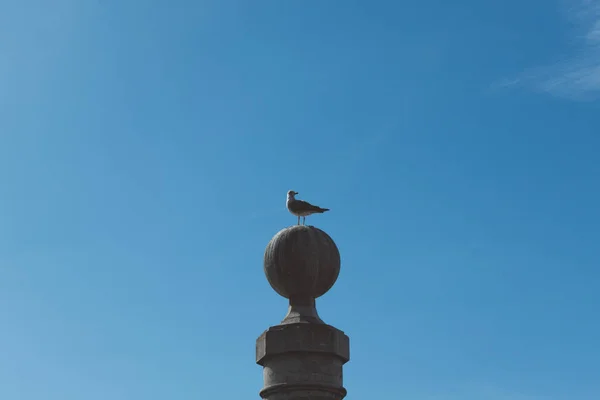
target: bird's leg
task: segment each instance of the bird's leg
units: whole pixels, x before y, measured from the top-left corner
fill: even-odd
[[[297,225],[300,225],[300,216],[298,216],[298,221]]]
[[[305,225],[305,221],[306,217],[304,215],[303,220],[303,225]]]

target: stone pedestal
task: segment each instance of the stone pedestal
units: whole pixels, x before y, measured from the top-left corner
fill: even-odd
[[[273,326],[263,333],[258,339],[256,345],[256,360],[259,365],[263,366],[264,386],[260,393],[262,399],[273,400],[340,400],[345,397],[346,391],[343,386],[343,376],[342,367],[349,359],[349,338],[341,331],[331,326],[323,324],[299,323]]]
[[[256,343],[256,362],[263,367],[264,386],[260,393],[261,398],[268,400],[341,400],[347,395],[343,383],[343,365],[349,361],[349,338],[341,331],[323,322],[316,311],[315,299],[323,295],[333,286],[339,274],[341,262],[339,252],[333,240],[324,232],[312,226],[294,226],[278,232],[268,245],[264,256],[264,272],[271,286],[278,294],[289,299],[288,313],[280,324],[271,327],[260,336]]]

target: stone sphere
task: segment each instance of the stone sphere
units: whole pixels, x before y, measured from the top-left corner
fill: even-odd
[[[321,230],[312,226],[295,225],[282,230],[275,235],[266,247],[264,258],[264,272],[272,288],[280,295],[287,298],[318,298],[327,292],[337,280],[340,270],[340,256],[337,246],[328,234]]]

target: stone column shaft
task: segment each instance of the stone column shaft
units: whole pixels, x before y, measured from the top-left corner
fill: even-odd
[[[256,351],[257,363],[263,367],[264,387],[260,394],[262,398],[270,400],[312,400],[331,399],[340,400],[345,397],[346,391],[343,386],[343,366],[349,359],[349,338],[341,331],[331,326],[323,324],[294,323],[271,327],[261,335],[257,341]]]
[[[277,293],[289,299],[288,313],[280,324],[269,328],[256,341],[256,362],[263,367],[264,386],[259,395],[266,400],[342,400],[346,395],[346,390],[343,386],[343,365],[349,361],[349,338],[341,331],[323,322],[317,312],[314,300],[328,291],[336,281],[340,270],[340,257],[337,247],[331,238],[324,232],[311,226],[294,226],[281,231],[271,240],[265,252],[264,270],[270,284]]]

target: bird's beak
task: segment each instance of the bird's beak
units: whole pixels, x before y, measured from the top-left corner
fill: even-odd
[[[294,195],[298,195],[299,193],[298,192],[294,192]]]

